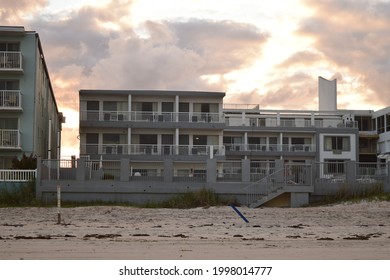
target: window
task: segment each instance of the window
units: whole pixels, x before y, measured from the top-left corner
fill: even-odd
[[[358,123],[358,127],[360,131],[370,131],[374,130],[372,124],[372,118],[368,116],[355,116],[355,119]]]
[[[0,45],[0,51],[20,51],[20,44],[16,42],[15,43],[7,42],[1,42]]]
[[[86,136],[86,153],[89,154],[98,154],[98,149],[99,135],[94,133],[87,133]]]
[[[19,81],[17,80],[0,80],[0,91],[3,90],[19,90]]]
[[[385,132],[385,121],[384,116],[381,116],[377,118],[377,122],[378,132],[380,134]]]
[[[350,137],[348,136],[325,136],[324,140],[324,150],[327,151],[336,151],[334,150],[341,151],[349,151],[351,150],[350,143]]]
[[[344,174],[345,172],[345,161],[343,160],[325,160],[324,169],[324,174]]]
[[[14,130],[18,129],[18,119],[16,118],[0,118],[0,129],[7,129]]]
[[[99,101],[87,101],[87,120],[99,120]]]

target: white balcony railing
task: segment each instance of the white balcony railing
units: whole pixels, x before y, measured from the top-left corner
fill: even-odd
[[[225,147],[217,145],[175,145],[131,144],[81,144],[81,154],[96,155],[106,154],[123,155],[161,155],[165,156],[180,155],[188,155],[221,156],[225,155]]]
[[[21,144],[20,146],[21,140],[21,134],[19,130],[0,130],[0,148],[21,148]]]
[[[292,145],[286,144],[243,144],[225,144],[225,148],[227,152],[242,152],[246,151],[253,152],[315,152],[316,150],[316,145],[310,144],[290,144]]]
[[[1,181],[10,182],[25,182],[33,180],[36,178],[36,170],[10,170],[6,169],[4,170],[0,170],[0,183]]]
[[[345,122],[340,119],[324,119],[311,121],[311,120],[299,118],[293,119],[279,119],[276,117],[271,117],[257,118],[252,116],[243,118],[241,115],[226,115],[226,126],[239,126],[262,127],[279,127],[288,128],[301,127],[305,127],[334,128],[358,128],[358,123],[355,121],[351,121]]]
[[[18,109],[22,108],[22,96],[19,90],[0,90],[0,109]]]
[[[21,70],[22,68],[22,56],[21,52],[4,51],[0,51],[0,70],[5,70],[3,69],[10,70]]]
[[[80,121],[124,121],[147,122],[192,122],[215,123],[221,123],[225,122],[223,114],[215,113],[185,112],[176,113],[172,112],[150,112],[134,111],[130,112],[126,111],[90,111],[92,110],[84,111],[86,110],[80,112]]]

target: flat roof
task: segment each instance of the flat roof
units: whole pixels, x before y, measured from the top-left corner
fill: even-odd
[[[24,33],[25,32],[25,28],[22,26],[0,26],[0,34],[13,35],[20,35]]]
[[[163,90],[91,90],[81,89],[79,92],[80,95],[131,95],[154,96],[158,95],[173,96],[189,96],[193,95],[199,97],[221,97],[221,98],[225,96],[225,92],[198,91]]]

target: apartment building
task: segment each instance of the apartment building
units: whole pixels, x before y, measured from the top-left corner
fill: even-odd
[[[12,26],[0,26],[0,169],[10,168],[13,158],[31,154],[45,158],[60,158],[61,126],[65,119],[58,109],[44,57],[41,43],[38,34],[34,31],[26,31],[24,27]]]
[[[174,161],[174,173],[179,176],[205,176],[205,159],[212,157],[224,159],[223,134],[225,123],[222,111],[224,93],[220,92],[149,91],[126,91],[80,90],[80,156],[87,156],[92,159],[117,160],[125,157],[132,161],[131,174],[142,174],[146,176],[160,176],[164,168],[163,162],[168,158]]]
[[[217,168],[219,177],[227,174],[232,176],[241,174],[241,160],[249,160],[252,174],[268,173],[274,169],[276,159],[288,163],[298,163],[319,162],[332,163],[337,170],[345,161],[361,161],[377,162],[376,142],[379,136],[373,127],[372,111],[337,110],[335,102],[326,102],[320,106],[321,110],[314,111],[294,110],[262,110],[259,105],[223,104],[224,92],[150,91],[80,90],[80,155],[93,159],[116,160],[126,157],[133,161],[145,161],[132,168],[132,174],[139,172],[144,175],[159,174],[163,171],[163,162],[168,159],[175,161],[173,176],[187,176],[206,173],[206,159],[214,158],[218,160]],[[323,101],[328,94],[330,99],[336,100],[335,82],[319,78],[319,93]],[[150,167],[154,166],[153,171],[146,172]]]
[[[211,189],[221,196],[252,207],[264,205],[297,207],[323,196],[334,194],[347,185],[351,191],[361,191],[376,184],[383,184],[385,191],[389,191],[389,179],[390,165],[385,157],[388,153],[388,109],[375,112],[368,110],[341,110],[337,108],[337,82],[319,78],[319,110],[263,110],[260,105],[228,104],[222,102],[226,93],[218,92],[136,90],[79,90],[80,108],[80,159],[65,161],[42,160],[38,165],[37,198],[48,199],[52,197],[58,184],[66,185],[63,191],[64,199],[119,201],[138,203],[164,200],[174,195],[205,187]]]

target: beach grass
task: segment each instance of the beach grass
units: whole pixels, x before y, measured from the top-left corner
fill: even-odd
[[[347,184],[342,185],[339,190],[339,191],[332,195],[327,195],[321,200],[310,204],[309,206],[327,205],[331,204],[349,202],[353,203],[357,203],[363,201],[390,201],[390,193],[384,192],[383,185],[379,183],[373,185],[369,187],[358,189],[359,188],[354,188]]]

